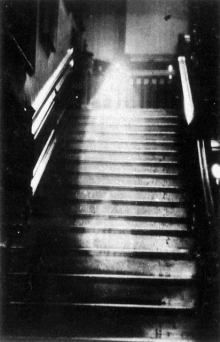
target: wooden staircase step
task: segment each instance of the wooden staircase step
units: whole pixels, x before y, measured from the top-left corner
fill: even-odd
[[[154,190],[150,191],[144,190],[145,191],[138,190],[132,191],[134,190],[122,190],[112,189],[108,191],[97,188],[97,189],[86,188],[84,185],[82,189],[71,189],[67,190],[67,198],[74,200],[85,200],[90,201],[88,200],[103,201],[113,201],[129,203],[129,202],[133,202],[146,204],[152,202],[161,203],[165,202],[178,203],[186,203],[186,196],[183,192],[161,191],[163,190],[158,191]]]
[[[146,117],[151,116],[155,117],[160,116],[179,117],[178,113],[177,111],[172,109],[152,108],[117,108],[111,109],[101,108],[93,108],[91,109],[81,109],[81,110],[77,112],[76,110],[75,115],[76,116],[85,117],[92,116],[105,116],[110,117],[114,116],[118,117],[123,116],[128,117],[126,116],[133,117],[138,117],[142,116]]]
[[[100,150],[113,151],[120,150],[121,152],[126,151],[131,151],[133,150],[141,152],[152,150],[156,151],[157,150],[162,151],[160,150],[169,151],[179,151],[179,146],[175,146],[173,142],[169,143],[165,142],[152,141],[148,143],[139,143],[129,142],[125,143],[119,142],[117,143],[113,142],[87,141],[81,141],[83,142],[73,143],[68,143],[67,148],[68,150],[72,149],[77,151],[79,150],[86,151],[84,150],[94,151],[98,150],[99,152]]]
[[[143,114],[150,115],[162,115],[160,114],[167,115],[178,115],[178,113],[175,109],[169,108],[97,108],[92,106],[89,108],[83,108],[77,111],[82,115],[87,115],[92,113],[99,115],[107,114],[111,115],[113,113],[111,112],[116,113],[116,115],[124,113],[126,115],[145,115]]]
[[[125,164],[119,163],[121,164],[107,163],[84,162],[78,163],[68,163],[69,161],[68,159],[66,162],[66,171],[75,172],[90,173],[94,173],[94,174],[98,173],[107,174],[109,173],[114,174],[121,174],[125,175],[129,174],[134,176],[137,175],[151,174],[176,175],[182,175],[183,171],[181,167],[176,165],[161,165],[161,163],[154,164],[150,163],[149,164],[145,163],[141,164]],[[55,172],[55,167],[51,169]]]
[[[52,243],[48,250],[45,247],[45,243],[38,247],[40,255],[35,255],[35,250],[30,257],[30,250],[23,248],[12,248],[10,256],[10,263],[9,268],[10,272],[27,272],[35,267],[40,266],[53,273],[71,273],[80,274],[84,272],[87,274],[104,274],[132,276],[141,276],[161,278],[170,278],[190,280],[195,278],[196,274],[196,263],[188,254],[178,253],[174,254],[168,253],[146,253],[145,254],[126,252],[121,253],[114,251],[94,250],[71,253],[61,244],[57,246],[56,241],[52,238],[45,240]]]
[[[83,116],[75,117],[71,120],[76,124],[96,125],[103,124],[104,121],[107,125],[113,125],[117,124],[122,125],[134,125],[155,124],[159,123],[160,124],[167,123],[171,124],[174,123],[178,123],[179,119],[179,118],[175,116],[162,115],[154,116],[156,115],[140,116],[135,116],[129,115],[131,116],[120,115],[118,116],[114,115],[110,116],[102,115],[90,115],[88,116]]]
[[[179,128],[178,124],[176,123],[158,123],[160,124],[155,123],[130,125],[116,123],[114,124],[109,124],[103,121],[103,123],[97,124],[88,124],[90,125],[82,124],[77,124],[72,128],[72,132],[104,132],[121,134],[122,133],[126,134],[129,133],[134,133],[136,134],[140,132],[146,132],[144,133],[151,132],[178,132]]]
[[[132,163],[142,163],[152,161],[153,163],[161,161],[162,162],[175,162],[177,163],[180,158],[177,152],[170,151],[155,151],[151,150],[143,152],[135,151],[130,152],[126,151],[127,152],[115,151],[107,152],[102,150],[100,151],[83,151],[79,152],[79,151],[73,152],[67,151],[66,156],[67,160],[70,159],[74,161],[78,161],[80,162],[84,161],[99,162],[108,162],[127,163],[125,162]]]
[[[175,280],[163,282],[159,279],[153,279],[149,282],[147,278],[143,279],[139,279],[123,277],[96,276],[94,277],[85,275],[84,277],[73,274],[35,274],[32,278],[27,274],[9,274],[9,302],[11,297],[13,302],[23,302],[25,298],[27,301],[34,302],[40,300],[38,294],[34,291],[36,286],[42,286],[41,291],[42,297],[46,297],[46,304],[50,303],[80,305],[103,305],[118,306],[122,305],[129,306],[138,306],[151,309],[194,309],[196,296],[195,289],[195,285],[186,283],[182,284],[179,282],[175,284]]]
[[[25,308],[18,306],[9,306],[9,319],[12,327],[9,331],[9,335],[5,337],[4,341],[14,342],[15,339],[21,342],[38,342],[41,336],[47,336],[46,341],[53,342],[55,338],[57,342],[77,341],[78,342],[174,342],[192,342],[197,341],[198,324],[195,316],[183,315],[181,311],[179,314],[157,314],[153,312],[149,313],[145,311],[138,312],[135,309],[135,320],[134,317],[134,311],[130,312],[121,308],[115,309],[79,307],[70,308],[54,306],[46,309],[43,313],[39,323],[37,325],[35,317],[41,313],[40,307],[36,310],[31,322],[30,317],[30,312],[31,305]],[[18,338],[19,332],[22,336]]]
[[[126,250],[131,252],[145,251],[149,253],[154,253],[158,252],[165,253],[192,253],[194,242],[192,237],[186,236],[168,236],[160,235],[159,230],[157,235],[149,235],[126,233],[119,231],[111,230],[83,231],[85,230],[78,231],[73,229],[72,231],[59,232],[54,230],[54,235],[60,239],[67,250],[82,248],[89,250],[99,250],[120,251]]]
[[[72,248],[80,246],[87,249],[99,249],[118,250],[122,249],[134,251],[145,250],[149,252],[155,252],[160,250],[161,253],[191,253],[193,249],[193,242],[192,238],[186,237],[161,236],[158,234],[157,236],[141,235],[123,234],[121,233],[117,234],[113,231],[105,232],[90,232],[76,233],[68,234],[69,238],[69,243]]]
[[[170,132],[172,131],[166,132],[153,131],[149,132],[135,132],[131,133],[126,131],[127,132],[120,132],[120,137],[117,132],[90,132],[86,131],[79,133],[81,132],[73,132],[72,127],[67,138],[67,141],[74,140],[90,140],[94,141],[95,140],[100,141],[98,140],[107,141],[117,141],[120,139],[121,142],[130,142],[128,143],[139,141],[167,141],[180,142],[180,139],[177,133],[178,132]]]
[[[88,308],[95,309],[93,308],[104,309],[109,309],[113,310],[118,309],[123,310],[121,309],[128,310],[133,311],[133,310],[149,312],[155,311],[156,312],[164,313],[167,311],[171,311],[173,315],[175,311],[177,315],[178,313],[182,311],[182,312],[186,311],[185,314],[191,314],[192,309],[194,314],[194,307],[189,306],[183,307],[179,305],[160,305],[140,304],[108,303],[109,302],[97,303],[81,303],[59,302],[55,302],[43,303],[35,302],[25,303],[21,301],[15,301],[10,303],[10,305],[20,306],[36,306],[41,305],[45,310],[45,306],[51,307],[55,307],[58,306],[62,311],[62,307],[70,307],[75,308],[75,307],[87,309]]]
[[[45,217],[36,215],[34,219],[30,224],[33,230],[36,231],[40,225],[40,222],[44,226],[46,230],[51,230],[56,231],[58,227],[63,231],[67,230],[69,231],[74,230],[78,230],[82,229],[86,231],[93,231],[97,230],[104,231],[112,230],[118,232],[137,234],[166,234],[169,236],[175,234],[177,235],[182,233],[186,233],[190,234],[187,223],[179,222],[167,222],[155,220],[150,220],[148,221],[136,219],[128,219],[124,220],[123,218],[99,217],[93,217],[92,221],[91,218],[86,216],[77,218],[69,218],[65,216],[54,217],[46,216]]]
[[[109,174],[95,174],[81,173],[83,172],[77,173],[73,173],[71,172],[69,176],[68,184],[76,185],[81,186],[92,186],[103,187],[101,186],[107,187],[116,186],[130,188],[139,188],[143,187],[160,188],[162,189],[163,187],[168,188],[183,189],[184,187],[183,180],[178,177],[170,175],[156,174],[156,173],[141,175],[126,175],[120,174],[112,175],[110,171]]]
[[[47,216],[53,215],[57,216],[64,214],[68,216],[77,217],[87,217],[93,220],[96,216],[98,219],[105,218],[116,219],[118,218],[126,220],[134,219],[146,221],[163,222],[169,222],[188,223],[188,211],[186,207],[182,207],[178,206],[175,207],[162,204],[159,206],[155,205],[148,206],[150,205],[130,204],[125,204],[102,202],[98,204],[97,203],[85,202],[73,204],[71,202],[65,203],[60,200],[59,207],[54,206],[54,204],[46,203],[44,201],[43,205],[36,206],[34,209],[36,215]]]
[[[134,216],[149,217],[168,217],[187,218],[187,209],[184,207],[169,207],[162,205],[153,205],[149,206],[137,204],[136,205],[132,204],[124,204],[100,202],[98,204],[84,201],[84,202],[73,204],[69,204],[66,209],[72,214],[80,214],[91,215],[96,216],[96,215],[100,216],[104,215],[105,216],[111,215],[116,216],[121,216],[125,217],[130,216],[136,217]]]

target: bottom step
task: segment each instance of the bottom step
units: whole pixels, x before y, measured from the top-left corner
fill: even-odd
[[[128,311],[123,309],[93,308],[91,309],[87,308],[55,307],[49,308],[42,313],[40,307],[35,307],[32,311],[32,315],[30,315],[30,307],[8,307],[8,315],[7,324],[5,327],[5,333],[16,336],[19,332],[19,336],[59,337],[83,340],[106,341],[130,341],[134,342],[137,338],[143,341],[157,341],[157,339],[161,341],[165,340],[174,341],[199,341],[196,337],[198,330],[198,325],[196,317],[192,315],[184,316],[177,313],[169,317],[160,313],[151,314],[134,310]]]

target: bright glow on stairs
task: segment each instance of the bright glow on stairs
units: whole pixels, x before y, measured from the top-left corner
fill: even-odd
[[[101,86],[98,92],[90,102],[91,106],[111,108],[121,108],[132,107],[133,97],[137,96],[136,91],[135,93],[134,88],[132,76],[128,68],[124,64],[120,63],[116,63],[111,65],[106,73],[105,77]]]

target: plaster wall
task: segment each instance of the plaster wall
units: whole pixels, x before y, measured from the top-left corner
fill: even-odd
[[[188,0],[127,0],[126,23],[126,31],[125,54],[148,54],[153,55],[162,54],[175,54],[178,37],[178,34],[183,33],[188,33]]]

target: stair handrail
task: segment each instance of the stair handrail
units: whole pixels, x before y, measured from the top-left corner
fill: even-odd
[[[179,56],[178,58],[180,74],[181,78],[182,88],[183,92],[184,110],[185,117],[188,124],[188,125],[193,121],[194,117],[194,106],[190,84],[188,74],[185,57],[183,56]]]
[[[199,166],[199,170],[202,184],[202,188],[205,204],[206,211],[209,225],[213,225],[214,219],[214,204],[209,173],[207,158],[207,149],[205,139],[197,138],[196,146],[198,158]],[[184,110],[184,114],[188,125],[192,125],[191,124],[194,118],[194,106],[190,84],[186,62],[185,56],[179,56],[178,58],[181,81],[183,94]]]
[[[197,149],[199,160],[199,165],[200,173],[202,181],[203,188],[203,192],[205,203],[208,221],[208,224],[211,225],[214,218],[214,204],[209,174],[209,170],[207,160],[207,150],[206,145],[204,139],[198,139],[197,142]]]
[[[67,53],[54,72],[44,85],[31,105],[35,110],[32,120],[32,132],[36,138],[43,126],[47,118],[48,110],[62,85],[66,77],[66,73],[68,72],[69,68],[73,66],[73,49],[67,49]]]
[[[74,64],[73,57],[73,49],[68,49],[67,53],[54,72],[45,84],[34,101],[33,100],[32,106],[35,110],[34,114],[32,118],[32,133],[34,136],[34,140],[36,140],[40,132],[43,130],[50,115],[53,107],[56,102],[56,98],[59,96],[59,92],[70,71]],[[56,144],[58,139],[58,135],[57,130],[65,111],[64,108],[59,115],[50,131],[46,141],[44,144],[33,169],[33,176],[31,182],[32,191],[33,195],[34,195],[46,168]]]

